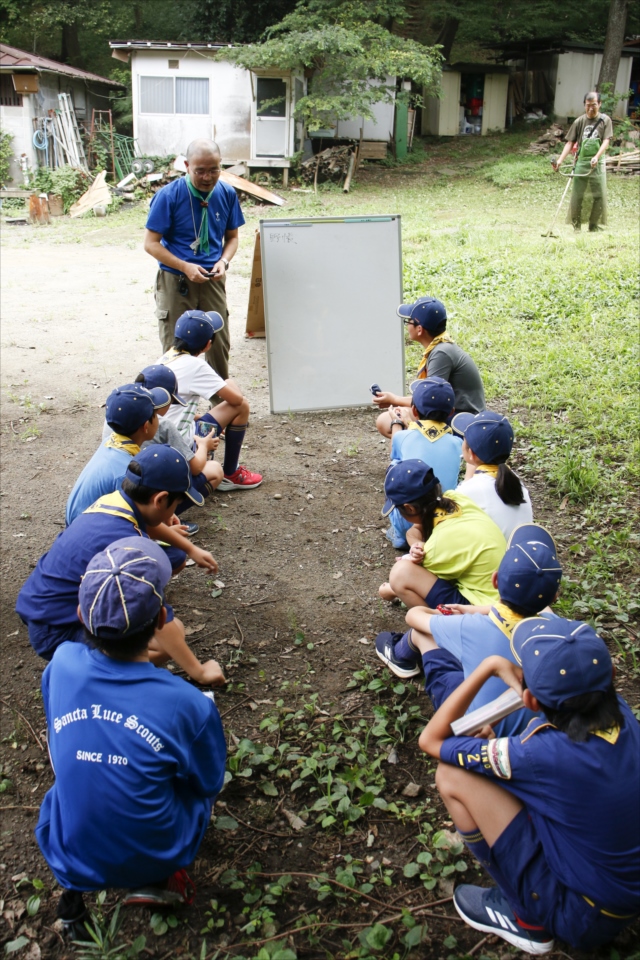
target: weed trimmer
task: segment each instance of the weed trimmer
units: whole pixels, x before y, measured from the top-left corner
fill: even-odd
[[[567,177],[567,183],[563,192],[561,199],[550,226],[547,232],[541,235],[543,238],[558,237],[552,231],[565,198],[572,181],[576,176],[588,176],[592,172],[591,170],[586,174],[575,174],[575,168],[578,154],[576,154],[569,174],[562,174]],[[553,158],[550,162],[554,163]]]

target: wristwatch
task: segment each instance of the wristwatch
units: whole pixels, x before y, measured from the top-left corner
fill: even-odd
[[[230,263],[231,262],[223,257],[219,258],[223,263],[225,267],[225,271],[229,270]]]
[[[394,419],[396,420],[392,420],[390,426],[396,425],[400,425],[403,429],[405,429],[405,425],[403,421],[400,419]]]

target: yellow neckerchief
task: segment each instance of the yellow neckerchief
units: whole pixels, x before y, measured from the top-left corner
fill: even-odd
[[[140,451],[140,446],[128,437],[117,433],[113,432],[105,443],[105,447],[123,451],[128,453],[134,458]]]
[[[162,357],[160,363],[165,364],[182,355],[190,355],[188,350],[179,350],[175,347],[171,347]]]
[[[486,474],[491,476],[496,479],[498,475],[499,465],[493,464],[483,464],[477,467],[475,472],[481,474]]]
[[[417,379],[426,379],[427,375],[427,361],[429,356],[435,347],[443,343],[453,343],[454,341],[447,331],[435,337],[434,339],[424,351],[420,366],[416,375]]]
[[[134,510],[119,491],[105,495],[99,499],[84,511],[84,513],[98,513],[105,514],[127,520],[132,523],[137,533],[142,537],[142,532],[140,531],[139,522]]]
[[[526,618],[524,616],[517,614],[507,605],[499,601],[491,607],[488,617],[501,631],[510,642],[513,630],[518,622]]]
[[[620,733],[620,728],[616,724],[612,727],[604,730],[591,731],[594,736],[597,736],[612,744],[616,743]]]
[[[455,510],[451,511],[447,511],[445,508],[437,507],[434,513],[433,526],[434,528],[440,523],[449,518],[463,514],[462,513],[462,508],[457,504],[455,504]]]
[[[408,424],[408,429],[419,430],[424,437],[431,442],[436,441],[446,434],[453,434],[452,429],[445,423],[426,419],[428,420],[413,421]]]

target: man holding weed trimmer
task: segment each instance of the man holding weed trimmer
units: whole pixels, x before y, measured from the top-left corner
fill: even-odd
[[[565,158],[572,151],[576,156],[572,174],[573,181],[568,222],[572,222],[575,231],[579,231],[583,220],[582,209],[587,189],[591,193],[592,203],[588,220],[590,231],[594,232],[607,223],[607,214],[606,174],[604,156],[613,135],[612,121],[610,117],[600,112],[601,96],[597,91],[586,93],[584,100],[585,114],[575,120],[567,133],[563,150],[558,159],[552,161],[555,172],[559,170]]]

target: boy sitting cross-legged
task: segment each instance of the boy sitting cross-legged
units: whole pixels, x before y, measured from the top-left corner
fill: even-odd
[[[182,570],[188,556],[199,566],[216,573],[219,567],[210,553],[198,547],[180,534],[178,525],[170,525],[176,507],[185,496],[202,506],[203,497],[191,486],[191,475],[184,457],[168,445],[152,445],[139,452],[130,463],[120,489],[99,499],[58,536],[47,553],[42,556],[18,594],[16,610],[28,629],[29,639],[35,651],[46,660],[50,660],[61,643],[68,640],[83,642],[86,634],[77,617],[78,589],[90,559],[114,541],[130,535],[161,540],[169,545],[165,551],[175,574]],[[200,662],[186,643],[184,626],[167,605],[167,620],[148,645],[152,661],[161,664],[172,658],[193,679],[203,684],[221,685],[225,680],[216,661]]]
[[[493,583],[501,598],[492,605],[480,606],[456,604],[443,605],[441,614],[431,614],[423,607],[414,607],[407,612],[406,621],[411,629],[404,634],[381,633],[376,640],[376,652],[394,674],[404,678],[419,674],[421,662],[425,678],[425,689],[436,710],[486,656],[499,655],[516,662],[511,646],[512,631],[521,620],[541,613],[557,596],[562,574],[553,538],[543,527],[533,524],[519,526],[513,533],[497,572],[493,574]],[[494,726],[497,736],[512,735],[522,731],[533,717],[529,710],[522,709],[507,716]],[[499,679],[493,678],[485,684],[471,703],[467,712],[471,712],[494,700],[506,691],[506,687]]]
[[[239,465],[239,458],[249,419],[249,404],[233,379],[223,380],[206,361],[205,355],[217,333],[225,325],[222,317],[215,311],[207,313],[197,310],[190,310],[183,314],[176,323],[174,346],[158,361],[172,369],[177,378],[179,392],[186,401],[185,407],[171,406],[166,415],[189,442],[195,437],[195,420],[211,424],[215,434],[225,431],[225,450],[223,464],[224,477],[218,486],[218,490],[251,489],[262,483],[262,476]],[[200,398],[213,403],[216,396],[223,400],[201,417],[195,417]]]
[[[454,904],[461,917],[474,929],[500,937],[529,954],[544,954],[554,949],[554,936],[584,951],[609,942],[640,914],[640,728],[628,704],[614,692],[614,671],[607,647],[588,624],[560,619],[529,618],[516,625],[511,640],[513,652],[521,667],[501,657],[490,656],[448,697],[420,735],[420,748],[438,761],[436,785],[461,837],[495,882],[491,888],[462,884],[454,890]],[[529,710],[542,713],[520,735],[491,739],[452,736],[451,724],[464,714],[485,683],[496,676],[521,696]]]
[[[86,643],[63,643],[42,677],[43,702],[48,728],[48,745],[56,781],[43,800],[36,835],[43,854],[64,892],[58,904],[58,916],[73,935],[81,934],[85,911],[82,892],[116,887],[129,890],[124,903],[168,905],[192,901],[196,889],[184,869],[194,860],[210,819],[212,804],[223,785],[226,749],[220,717],[212,694],[204,694],[166,670],[157,670],[150,662],[149,644],[165,624],[164,589],[171,576],[171,565],[160,545],[133,535],[113,543],[89,561],[79,592],[78,614],[86,632]]]

